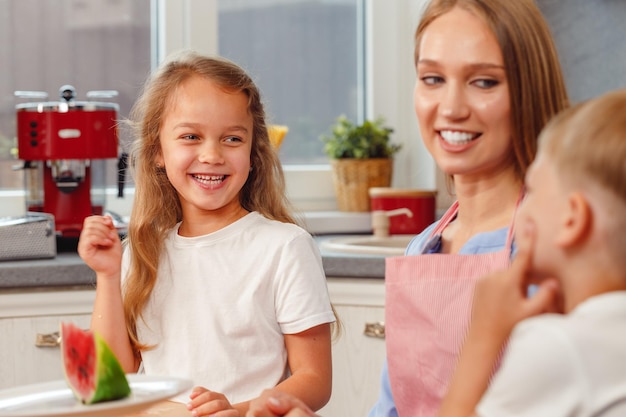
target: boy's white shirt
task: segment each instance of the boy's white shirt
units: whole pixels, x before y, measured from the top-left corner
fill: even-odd
[[[525,320],[517,325],[512,334],[503,362],[492,383],[477,407],[479,417],[596,416],[599,411],[606,409],[604,416],[626,416],[626,295],[626,291],[616,291],[592,297],[579,305],[567,315],[545,314]]]
[[[142,352],[143,367],[146,374],[190,378],[195,385],[226,394],[231,404],[257,397],[263,389],[273,387],[287,376],[287,356],[283,335],[298,333],[320,324],[334,321],[319,250],[312,237],[298,226],[269,220],[254,211],[223,229],[205,236],[186,238],[177,235],[178,224],[166,239],[164,254],[160,262],[157,282],[143,316],[137,324],[139,338],[143,342],[156,345],[155,349]],[[187,403],[189,392],[175,398]]]

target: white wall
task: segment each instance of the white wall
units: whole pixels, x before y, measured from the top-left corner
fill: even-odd
[[[418,188],[431,190],[435,188],[435,165],[422,143],[413,107],[413,92],[415,81],[415,72],[413,60],[414,48],[413,36],[425,0],[413,1],[392,1],[368,0],[369,15],[369,26],[367,44],[371,51],[366,64],[372,75],[368,80],[369,103],[368,114],[373,115],[383,115],[391,126],[395,126],[394,140],[403,144],[403,150],[396,156],[393,185],[400,188]]]

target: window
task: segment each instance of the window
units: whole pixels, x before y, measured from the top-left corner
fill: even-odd
[[[28,101],[14,97],[14,90],[47,92],[49,101],[60,101],[58,93],[61,86],[68,84],[76,87],[76,101],[86,101],[86,92],[96,90],[118,90],[118,97],[100,100],[119,103],[119,117],[126,117],[151,67],[151,43],[150,0],[0,0],[0,60],[2,67],[0,74],[0,177],[0,189],[20,189],[24,188],[23,171],[12,169],[22,162],[15,159],[12,149],[16,147],[16,104]],[[113,185],[117,182],[117,160],[107,160],[107,183]]]
[[[213,34],[208,24],[206,36],[218,36],[216,52],[239,63],[255,78],[265,98],[270,122],[288,125],[290,130],[281,148],[281,158],[286,171],[289,198],[299,208],[306,210],[334,210],[336,205],[330,170],[319,136],[327,131],[338,115],[343,114],[354,121],[383,116],[395,130],[393,140],[403,144],[405,151],[395,159],[394,184],[399,187],[421,187],[433,190],[434,174],[433,164],[421,143],[413,110],[412,97],[414,81],[413,50],[413,34],[418,15],[424,2],[383,2],[374,0],[217,0],[217,34]]]
[[[288,125],[289,132],[281,148],[281,159],[284,164],[294,164],[327,163],[319,136],[327,131],[336,117],[343,114],[353,121],[362,120],[365,109],[363,92],[364,88],[363,29],[361,13],[361,0],[339,0],[323,1],[301,0],[238,0],[218,1],[218,46],[219,54],[234,61],[246,69],[256,81],[263,95],[270,122]]]
[[[120,105],[119,117],[126,117],[152,65],[180,48],[192,48],[207,54],[220,54],[240,64],[254,77],[262,91],[270,122],[288,125],[290,129],[281,149],[281,157],[285,167],[289,197],[300,210],[334,210],[335,206],[330,170],[319,138],[340,113],[352,118],[383,116],[394,129],[394,140],[405,145],[394,163],[394,186],[434,189],[434,166],[421,144],[412,104],[414,78],[412,35],[424,0],[412,2],[386,2],[374,0],[0,0],[0,194],[0,216],[4,215],[7,199],[23,189],[22,172],[11,169],[20,162],[10,155],[14,147],[16,90],[46,91],[54,101],[58,90],[64,84],[75,85],[79,100],[90,90],[115,89],[120,96],[110,100]],[[127,215],[132,199],[106,198],[113,211]],[[110,161],[108,182],[113,190],[116,180],[116,161]]]

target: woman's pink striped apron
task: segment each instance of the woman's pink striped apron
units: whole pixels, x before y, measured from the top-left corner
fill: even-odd
[[[512,226],[508,234],[505,249],[493,253],[470,255],[448,254],[428,254],[386,258],[386,304],[385,312],[387,357],[392,394],[400,417],[435,417],[441,401],[447,390],[469,324],[474,289],[477,279],[495,270],[506,268],[510,263]],[[441,233],[459,211],[457,202],[444,215],[431,236]]]

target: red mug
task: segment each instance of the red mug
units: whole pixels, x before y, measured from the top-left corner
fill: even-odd
[[[386,211],[402,208],[407,208],[412,212],[412,216],[402,215],[397,215],[390,217],[389,234],[418,234],[435,221],[436,207],[436,191],[431,191],[412,189],[402,189],[383,187],[375,187],[369,189],[369,193],[371,206],[371,211],[382,210]]]

